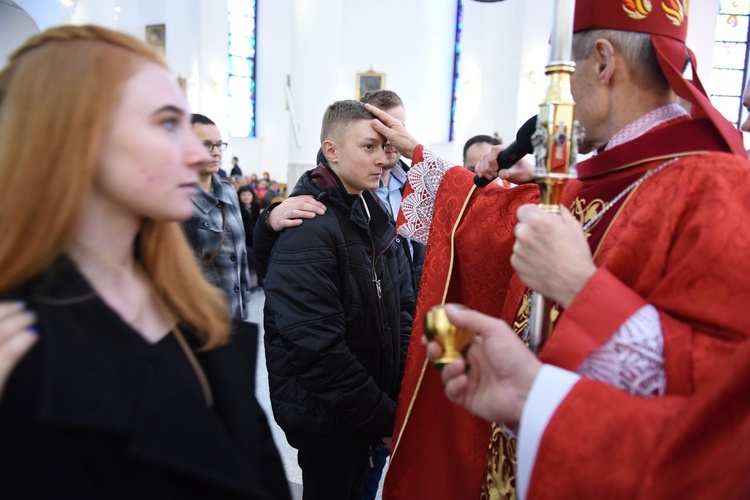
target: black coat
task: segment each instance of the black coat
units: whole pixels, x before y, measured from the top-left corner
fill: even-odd
[[[392,432],[396,405],[410,334],[414,301],[406,256],[396,241],[394,227],[369,191],[361,197],[347,194],[329,167],[322,165],[302,176],[292,195],[311,194],[327,206],[326,213],[280,234],[271,254],[266,277],[265,336],[266,356],[274,415],[292,446],[322,454],[354,449],[377,441]],[[256,228],[255,249],[263,237]],[[367,203],[371,219],[369,223],[362,202]],[[268,247],[268,241],[260,242],[260,247]],[[272,240],[276,235],[266,234]]]
[[[415,303],[418,296],[426,250],[426,246],[422,243],[405,238],[401,236],[397,236],[397,242],[403,246],[408,259],[412,280],[412,286],[414,291]],[[320,148],[317,154],[317,164],[328,165],[327,159]],[[398,166],[407,174],[411,168],[403,160],[399,160]],[[403,195],[405,186],[402,186],[400,190],[402,197]],[[394,218],[391,218],[391,223],[395,226],[396,222]],[[386,212],[385,207],[380,207]]]
[[[254,227],[260,215],[260,206],[254,203],[247,207],[241,207],[240,209],[246,237],[246,245],[248,266],[250,270],[256,270],[256,265],[252,246],[253,244],[253,239]]]
[[[38,278],[15,297],[25,300],[39,317],[40,339],[13,372],[0,403],[0,497],[4,499],[28,498],[85,499],[206,499],[263,499],[290,498],[284,471],[265,417],[254,396],[257,331],[251,324],[238,325],[230,344],[207,352],[194,352],[210,383],[215,405],[208,408],[195,375],[172,333],[156,344],[149,344],[126,324],[97,296],[69,259],[60,259],[53,279]]]

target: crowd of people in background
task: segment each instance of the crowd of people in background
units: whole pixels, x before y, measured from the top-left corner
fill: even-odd
[[[215,498],[290,499],[286,474],[265,414],[254,395],[258,324],[261,320],[273,416],[298,454],[305,499],[375,499],[386,458],[391,455],[382,498],[745,498],[750,487],[746,472],[750,464],[750,321],[743,312],[750,295],[746,282],[750,169],[740,133],[711,106],[698,80],[684,79],[686,25],[664,15],[643,26],[615,1],[579,0],[576,4],[571,85],[577,117],[587,132],[577,151],[595,153],[566,185],[559,214],[542,211],[530,162],[499,168],[500,139],[483,134],[467,140],[462,167],[441,158],[406,131],[404,103],[393,91],[380,90],[330,104],[323,117],[318,161],[289,189],[266,173],[245,175],[235,155],[228,175],[221,167],[228,144],[211,118],[192,112],[163,59],[134,37],[96,26],[62,26],[34,36],[16,51],[0,76],[0,319],[0,497],[17,498]],[[440,372],[429,367],[442,353],[442,346],[424,341],[422,319],[430,306],[452,302],[446,314],[456,327],[476,333],[476,340]],[[534,291],[554,301],[553,334],[537,358],[524,344]],[[250,293],[264,287],[264,317],[249,317]],[[500,181],[477,190],[474,176]],[[690,113],[677,103],[677,95],[691,104]],[[750,85],[743,103],[750,110]]]
[[[271,178],[269,171],[263,171],[260,178],[256,173],[245,175],[239,164],[239,157],[233,156],[231,160],[231,167],[229,175],[225,170],[220,167],[215,173],[222,179],[226,179],[238,192],[244,186],[248,186],[254,194],[255,202],[261,209],[265,208],[278,201],[282,201],[287,197],[286,188],[286,183],[281,183]],[[243,191],[247,192],[247,188]]]
[[[257,273],[257,268],[253,251],[253,232],[255,225],[263,211],[275,203],[279,203],[285,200],[287,196],[286,189],[286,183],[280,183],[275,180],[270,180],[269,172],[263,172],[262,177],[259,181],[256,173],[248,176],[242,175],[235,156],[232,161],[233,165],[232,174],[226,179],[237,191],[241,209],[241,213],[246,235],[246,247],[250,272],[256,275],[256,284],[251,287],[251,293],[264,287],[263,286],[264,277]]]
[[[266,208],[273,203],[285,199],[287,195],[287,184],[279,182],[268,177],[268,172],[264,172],[263,177],[259,180],[257,174],[245,175],[231,175],[225,178],[238,192],[241,188],[246,187],[253,192],[256,204],[261,208]],[[243,191],[247,192],[247,188]]]

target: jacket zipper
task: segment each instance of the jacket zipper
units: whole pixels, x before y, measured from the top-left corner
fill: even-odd
[[[375,257],[375,244],[371,237],[371,244],[373,255],[372,265],[373,281],[376,288],[378,299],[378,312],[381,330],[381,334],[385,337],[384,313],[383,315],[382,293],[381,282],[377,275],[376,268],[376,263],[393,243],[396,239],[395,235],[384,247],[382,252]],[[398,377],[398,363],[394,363],[393,370],[387,384],[389,388],[395,383]],[[389,340],[393,351],[394,360],[400,347],[399,341],[394,345],[391,339],[393,338],[393,332]],[[400,326],[400,310],[397,318]],[[400,330],[395,338],[400,339]]]

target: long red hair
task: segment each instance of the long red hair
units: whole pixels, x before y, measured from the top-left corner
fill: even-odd
[[[64,26],[49,29],[31,38],[10,57],[9,63],[0,74],[0,294],[10,291],[46,269],[71,245],[81,218],[85,196],[91,188],[100,157],[103,140],[120,97],[123,84],[147,61],[167,67],[162,58],[144,43],[128,35],[96,26]],[[140,231],[139,246],[135,251],[158,292],[180,321],[193,327],[206,349],[219,345],[228,338],[230,317],[226,297],[206,281],[178,223],[145,220]]]

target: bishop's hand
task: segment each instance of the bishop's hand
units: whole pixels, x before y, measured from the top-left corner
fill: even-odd
[[[489,421],[501,421],[507,423],[515,423],[519,421],[525,400],[533,382],[542,365],[504,321],[477,312],[447,304],[446,311],[449,319],[456,326],[474,331],[476,336],[466,355],[466,360],[461,358],[444,366],[441,374],[445,387],[445,391],[448,398],[476,415]],[[429,359],[433,361],[441,356],[442,350],[438,343],[430,342],[427,351]]]
[[[567,308],[591,276],[597,271],[587,241],[580,224],[566,208],[562,207],[559,214],[547,212],[536,205],[522,205],[517,212],[518,222],[514,230],[516,240],[511,258],[512,265],[523,282],[533,290],[555,301],[563,307]]]
[[[419,141],[412,137],[401,122],[387,113],[369,104],[365,104],[365,108],[378,118],[373,123],[373,128],[379,133],[386,137],[387,141],[403,156],[412,160],[414,149],[419,145]]]

